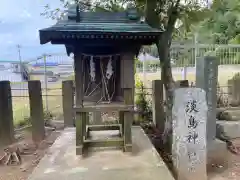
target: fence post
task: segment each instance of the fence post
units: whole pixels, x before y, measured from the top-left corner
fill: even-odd
[[[14,142],[14,132],[13,117],[12,102],[11,89],[10,82],[8,81],[0,81],[0,145],[8,145]]]
[[[164,111],[163,94],[163,84],[161,80],[153,80],[152,83],[152,103],[153,121],[154,123],[158,130],[159,128],[160,132],[163,132],[164,128],[164,123],[165,115]]]
[[[71,80],[67,80],[62,82],[62,91],[63,95],[62,99],[63,107],[64,125],[66,127],[73,127],[74,125],[74,117],[73,112],[74,98],[73,81]]]
[[[30,106],[30,115],[32,127],[32,137],[33,141],[37,143],[43,140],[45,136],[45,130],[44,117],[43,102],[42,97],[41,82],[38,80],[31,80],[33,81],[28,81],[29,100]]]

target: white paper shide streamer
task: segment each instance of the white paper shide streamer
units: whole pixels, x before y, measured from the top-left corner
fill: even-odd
[[[90,71],[91,81],[94,82],[95,82],[95,75],[96,77],[95,68],[95,64],[93,58],[93,56],[91,56],[90,63]]]
[[[106,74],[106,77],[108,80],[112,77],[113,73],[112,60],[112,58],[110,58],[108,62]]]

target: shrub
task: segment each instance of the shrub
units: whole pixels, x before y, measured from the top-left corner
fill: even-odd
[[[20,128],[28,125],[31,125],[31,117],[29,116],[25,116],[24,118],[18,121],[15,125],[16,128]],[[52,120],[54,116],[51,111],[45,110],[44,109],[44,113],[43,111],[45,125],[49,125],[51,120]]]
[[[144,86],[142,81],[138,78],[140,77],[136,77],[136,84],[135,84],[137,93],[136,91],[135,103],[138,113],[139,117],[138,115],[137,123],[139,123],[145,121],[150,121],[151,119],[152,110],[151,109],[151,104],[147,99],[147,93]]]

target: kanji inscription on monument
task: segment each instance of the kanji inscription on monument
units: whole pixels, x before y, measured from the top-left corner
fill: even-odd
[[[172,108],[173,116],[173,145],[172,151],[174,164],[177,170],[178,180],[207,180],[206,169],[206,131],[207,111],[208,111],[206,99],[206,94],[204,90],[199,88],[181,88],[175,90],[173,109]]]

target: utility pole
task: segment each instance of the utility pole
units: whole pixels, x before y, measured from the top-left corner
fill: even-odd
[[[21,47],[18,43],[17,47],[18,51],[18,57],[20,65],[19,64],[20,69],[19,67],[20,70],[20,73],[22,73],[22,62],[21,51]]]
[[[46,59],[47,55],[45,54],[43,55],[44,65],[44,75],[45,89],[45,102],[46,100],[45,105],[47,107],[45,107],[47,111],[49,110],[48,105],[48,83],[47,72],[46,63]]]

